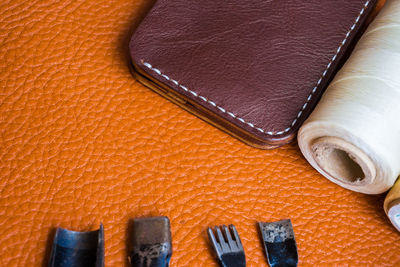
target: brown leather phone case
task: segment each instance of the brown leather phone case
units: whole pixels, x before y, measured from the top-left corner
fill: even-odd
[[[310,113],[327,85],[341,65],[368,15],[374,8],[376,0],[322,0],[314,1],[268,0],[244,1],[232,0],[226,1],[204,0],[158,0],[131,38],[130,49],[134,72],[139,81],[180,106],[250,145],[261,148],[271,148],[287,143],[293,139],[299,127]]]

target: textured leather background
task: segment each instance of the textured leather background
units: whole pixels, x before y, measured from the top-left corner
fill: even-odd
[[[129,58],[128,45],[131,34],[151,5],[151,1],[80,1],[3,0],[0,4],[0,175],[0,266],[40,266],[46,263],[54,228],[60,226],[75,230],[96,229],[101,221],[105,225],[106,266],[123,266],[126,261],[126,236],[128,220],[136,216],[165,215],[171,218],[174,250],[171,266],[216,266],[210,251],[205,230],[208,225],[234,223],[240,233],[246,252],[248,266],[266,266],[255,224],[257,220],[268,221],[291,218],[295,229],[302,266],[328,265],[377,266],[394,266],[400,264],[400,236],[389,223],[382,208],[383,196],[368,196],[348,191],[329,182],[310,167],[301,155],[295,143],[272,151],[263,151],[249,147],[182,110],[139,84],[132,78],[128,68]]]

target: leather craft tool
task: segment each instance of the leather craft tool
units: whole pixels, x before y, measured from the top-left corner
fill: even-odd
[[[130,262],[132,267],[165,267],[169,266],[170,259],[172,255],[172,246],[170,226],[170,220],[166,217],[153,217],[149,218],[138,218],[133,221],[133,233],[131,238],[132,246],[132,250],[130,254]]]
[[[270,223],[260,222],[258,223],[264,247],[268,262],[271,267],[285,266],[286,267],[297,266],[298,261],[298,257],[297,248],[292,225],[290,220],[284,220]]]
[[[298,142],[302,152],[311,165],[327,178],[333,182],[348,189],[368,194],[377,194],[385,192],[391,188],[400,174],[400,76],[400,1],[394,0],[388,0],[383,8],[374,21],[370,25],[358,43],[349,59],[330,85],[312,114],[299,131]],[[399,202],[400,198],[400,191],[397,185],[389,195],[385,205],[385,209],[394,225],[400,230],[400,223],[397,219],[400,214]]]
[[[208,228],[207,232],[210,240],[219,262],[220,266],[225,267],[242,267],[246,266],[245,254],[240,238],[236,229],[234,225],[229,225],[229,228],[225,225],[214,228],[215,234],[211,228]]]
[[[102,223],[99,230],[87,232],[77,232],[61,228],[57,228],[53,243],[52,250],[49,263],[49,267],[104,267],[104,231]]]
[[[131,56],[136,78],[145,85],[185,109],[246,143],[259,148],[272,148],[287,143],[295,138],[297,130],[312,110],[329,82],[346,58],[346,52],[354,43],[368,16],[374,9],[377,0],[349,0],[293,1],[289,0],[269,1],[222,1],[208,0],[204,1],[190,0],[158,0],[133,36],[130,45]]]

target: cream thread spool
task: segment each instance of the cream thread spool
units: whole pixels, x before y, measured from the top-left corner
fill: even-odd
[[[392,187],[400,173],[400,0],[388,0],[380,13],[369,27],[355,48],[353,53],[327,89],[318,105],[299,131],[298,142],[302,152],[311,165],[327,178],[343,187],[355,191],[370,194],[383,193]],[[390,200],[385,203],[385,209],[390,219],[400,232],[400,183],[397,183],[388,196]]]
[[[384,207],[385,211],[392,223],[396,228],[399,232],[400,230],[400,179],[399,179],[394,186],[390,191],[387,196],[385,200]]]

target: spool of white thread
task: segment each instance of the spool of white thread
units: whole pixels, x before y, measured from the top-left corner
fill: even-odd
[[[354,191],[370,194],[376,194],[384,192],[391,188],[400,174],[400,0],[388,0],[380,13],[369,27],[358,43],[349,59],[333,80],[314,111],[301,128],[298,135],[298,142],[302,152],[311,165],[327,178],[338,185]],[[390,201],[385,202],[385,209],[393,224],[400,230],[400,182],[397,189],[392,189]]]

